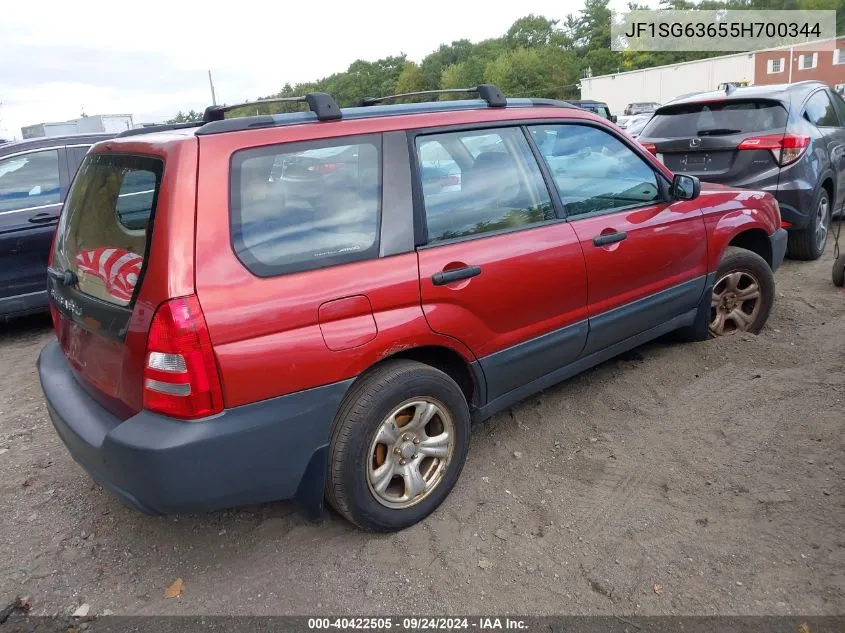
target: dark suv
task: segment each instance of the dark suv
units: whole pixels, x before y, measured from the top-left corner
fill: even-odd
[[[210,107],[202,124],[121,136],[96,145],[82,163],[63,210],[48,271],[50,300],[56,338],[41,351],[38,368],[51,419],[71,454],[104,486],[141,511],[162,514],[294,498],[308,514],[319,515],[325,497],[342,515],[366,529],[393,530],[412,525],[436,509],[457,482],[469,450],[470,424],[631,348],[673,331],[695,340],[762,329],[774,303],[774,271],[787,247],[776,202],[770,194],[704,186],[693,176],[674,174],[606,119],[559,101],[506,98],[490,85],[471,89],[483,99],[340,108],[328,94],[307,94],[308,112],[224,119],[226,108]]]
[[[571,104],[591,112],[615,123],[617,119],[616,115],[612,115],[608,106],[606,103],[593,100],[576,100],[574,101],[569,101]]]
[[[69,185],[83,157],[93,143],[110,138],[111,134],[47,137],[0,144],[0,321],[13,316],[47,310],[47,262],[52,238]]]
[[[702,180],[772,193],[779,202],[784,225],[789,231],[788,254],[795,259],[818,259],[824,251],[831,218],[845,200],[845,102],[840,95],[821,82],[808,81],[794,84],[732,88],[722,91],[691,95],[658,109],[637,139],[671,170],[696,175]]]

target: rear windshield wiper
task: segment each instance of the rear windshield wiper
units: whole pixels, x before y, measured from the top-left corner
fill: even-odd
[[[725,135],[736,134],[742,131],[738,129],[722,128],[710,128],[708,129],[697,130],[697,136],[706,136]]]
[[[78,278],[76,274],[69,270],[64,270],[52,267],[48,267],[47,270],[48,276],[54,280],[58,284],[66,286],[75,286],[78,282]]]

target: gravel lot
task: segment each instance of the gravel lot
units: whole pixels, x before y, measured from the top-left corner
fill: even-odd
[[[844,614],[845,603],[845,294],[832,286],[830,250],[820,263],[786,262],[777,275],[778,296],[767,328],[761,334],[690,344],[659,341],[603,365],[527,401],[475,428],[468,462],[454,493],[432,518],[400,534],[381,536],[361,533],[333,514],[320,524],[310,524],[281,503],[205,515],[149,518],[127,509],[93,483],[66,453],[47,418],[35,370],[36,355],[51,336],[47,318],[28,318],[0,328],[0,608],[20,594],[32,598],[32,614],[70,613],[85,602],[93,614],[398,614],[516,613],[527,614]],[[163,591],[177,578],[184,579],[184,594],[167,600]]]

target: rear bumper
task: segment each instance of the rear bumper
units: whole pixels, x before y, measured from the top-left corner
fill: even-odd
[[[789,222],[789,229],[804,229],[809,223],[809,211],[812,207],[813,199],[815,191],[809,188],[788,188],[781,184],[776,192],[772,192],[777,200],[780,208],[782,221]]]
[[[772,260],[771,268],[775,272],[780,266],[784,259],[787,247],[788,234],[786,230],[782,228],[774,232],[769,238],[771,246]]]
[[[136,509],[147,514],[205,511],[278,500],[294,500],[309,517],[317,518],[322,511],[330,427],[350,380],[231,409],[207,419],[186,422],[143,411],[126,420],[118,419],[92,399],[78,383],[57,342],[53,341],[42,350],[38,360],[39,375],[52,423],[74,459],[88,471],[94,479]]]

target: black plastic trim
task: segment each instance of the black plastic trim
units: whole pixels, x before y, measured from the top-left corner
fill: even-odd
[[[481,274],[482,270],[480,266],[466,266],[466,267],[437,272],[432,275],[432,284],[436,286],[445,285],[477,276]]]
[[[695,309],[706,285],[707,276],[703,275],[664,290],[595,316],[590,317],[590,331],[583,354],[588,355],[647,330],[655,323],[666,322],[691,309]]]
[[[588,336],[589,324],[587,320],[583,320],[479,359],[479,364],[483,368],[487,383],[488,398],[494,400],[508,392],[576,360],[584,348]]]
[[[771,268],[774,273],[779,268],[783,261],[787,250],[788,234],[785,228],[780,228],[773,233],[769,238],[771,246],[772,260]]]
[[[121,138],[159,132],[193,128],[199,127],[203,125],[204,121],[198,121],[196,122],[191,122],[155,125],[145,127],[126,130],[116,135],[114,138]]]
[[[494,399],[473,412],[473,421],[482,421],[534,394],[539,392],[627,351],[675,330],[693,324],[698,309],[693,309],[638,334],[586,356],[537,378]]]

